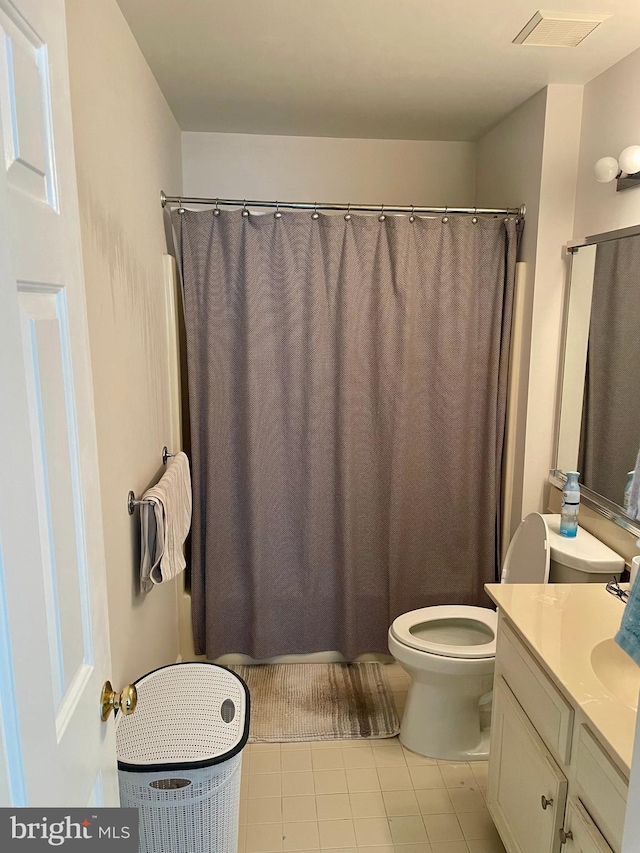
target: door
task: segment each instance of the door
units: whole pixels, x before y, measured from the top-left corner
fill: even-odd
[[[101,723],[99,708],[100,687],[110,674],[104,557],[93,404],[79,232],[66,49],[64,0],[0,0],[0,224],[0,691],[0,805],[80,806],[118,804],[113,723]]]
[[[564,814],[568,782],[559,769],[502,677],[497,677],[494,688],[488,794],[488,807],[509,853],[558,853],[560,846],[559,832]]]

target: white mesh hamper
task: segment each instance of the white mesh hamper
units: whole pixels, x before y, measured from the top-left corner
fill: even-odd
[[[207,663],[186,663],[167,666],[150,673],[137,681],[138,705],[131,716],[117,715],[116,730],[121,806],[138,808],[140,817],[140,853],[237,853],[241,760],[249,729],[249,692],[241,678],[223,667]]]

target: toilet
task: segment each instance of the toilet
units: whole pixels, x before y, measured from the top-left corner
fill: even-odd
[[[431,758],[465,761],[488,759],[490,729],[481,727],[481,710],[490,702],[496,649],[497,613],[489,608],[462,605],[428,606],[406,613],[395,619],[389,630],[388,647],[394,658],[411,677],[408,695],[401,725],[400,740],[409,750]],[[624,570],[624,560],[581,527],[573,540],[559,535],[560,515],[531,513],[520,524],[508,548],[502,571],[501,583],[565,583],[606,582]]]

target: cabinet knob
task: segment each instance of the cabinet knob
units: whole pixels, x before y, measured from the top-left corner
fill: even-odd
[[[571,830],[567,832],[561,827],[559,831],[560,841],[561,845],[563,845],[569,840],[573,840],[573,835]]]
[[[547,799],[544,795],[542,795],[541,800],[542,810],[546,810],[548,806],[552,806],[555,800],[551,799]]]

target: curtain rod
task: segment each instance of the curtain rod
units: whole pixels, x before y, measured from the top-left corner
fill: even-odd
[[[344,211],[380,213],[425,214],[459,214],[509,216],[525,217],[526,208],[524,204],[517,208],[504,208],[500,209],[488,208],[437,207],[384,205],[317,203],[244,200],[215,198],[202,198],[182,196],[169,197],[161,190],[161,204],[163,208],[168,204],[176,204],[181,205],[185,203],[222,206],[294,209],[318,211]]]

